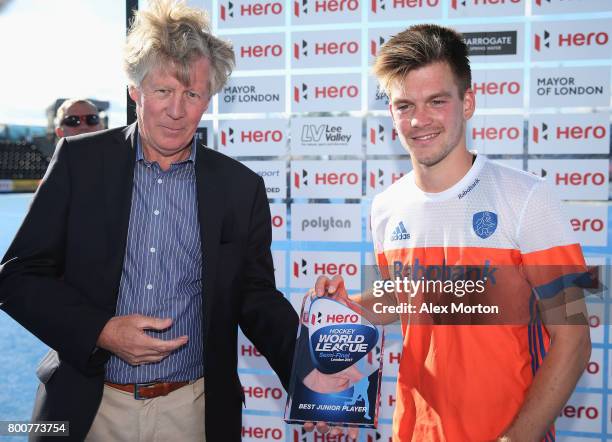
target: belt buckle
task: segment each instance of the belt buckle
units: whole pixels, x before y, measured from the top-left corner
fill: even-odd
[[[133,384],[134,386],[134,399],[139,400],[144,400],[149,399],[145,397],[141,397],[139,393],[139,388],[142,387],[146,387],[151,386],[156,384],[156,382],[150,382],[146,383],[139,383]]]

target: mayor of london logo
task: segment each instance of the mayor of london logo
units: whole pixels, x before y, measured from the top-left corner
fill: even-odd
[[[497,227],[498,223],[498,217],[495,213],[487,211],[481,211],[483,212],[478,212],[473,215],[473,227],[474,231],[480,238],[485,239],[491,236],[495,231]]]

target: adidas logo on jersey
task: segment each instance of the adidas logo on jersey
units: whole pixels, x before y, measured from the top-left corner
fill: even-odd
[[[391,237],[391,241],[403,240],[410,239],[410,235],[407,231],[402,221],[401,220],[393,231]]]

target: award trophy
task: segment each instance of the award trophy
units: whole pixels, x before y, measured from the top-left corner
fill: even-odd
[[[367,428],[376,428],[382,371],[384,336],[384,327],[374,325],[370,313],[357,304],[350,301],[340,301],[327,297],[317,297],[312,290],[305,295],[302,305],[300,326],[297,339],[288,398],[284,418],[289,423],[317,422],[322,421],[336,425],[355,426]]]

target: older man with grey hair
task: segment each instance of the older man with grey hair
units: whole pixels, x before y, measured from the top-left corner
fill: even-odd
[[[176,1],[153,1],[149,10],[138,12],[129,33],[124,57],[130,95],[136,103],[137,122],[130,126],[61,140],[29,211],[0,267],[0,307],[53,349],[36,372],[41,380],[33,416],[33,421],[69,421],[70,439],[96,441],[170,440],[191,441],[239,441],[241,437],[241,407],[244,396],[237,373],[237,341],[238,325],[266,358],[287,388],[298,320],[292,306],[275,287],[270,245],[271,237],[270,213],[263,180],[240,163],[197,144],[194,135],[212,96],[223,87],[234,65],[232,46],[210,34],[205,14]]]

